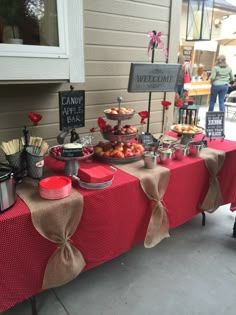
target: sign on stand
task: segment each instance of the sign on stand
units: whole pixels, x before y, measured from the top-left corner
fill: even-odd
[[[131,63],[128,88],[128,92],[174,92],[175,90],[177,80],[177,76],[180,68],[180,64],[137,64]]]
[[[68,130],[76,128],[84,127],[85,125],[85,91],[78,91],[72,89],[69,91],[60,91],[59,94],[59,112],[60,126],[60,130]]]
[[[206,137],[211,138],[224,138],[225,136],[224,116],[224,112],[207,112],[206,115]]]

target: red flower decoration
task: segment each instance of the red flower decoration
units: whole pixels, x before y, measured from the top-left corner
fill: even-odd
[[[175,101],[175,105],[176,107],[180,107],[183,106],[183,102],[181,98],[177,96],[176,95]]]
[[[101,117],[99,117],[98,120],[98,125],[102,131],[103,130],[106,128],[106,124],[105,120]]]
[[[163,100],[161,103],[166,110],[168,109],[171,104],[171,102]]]
[[[30,112],[28,116],[31,121],[33,122],[34,126],[37,126],[39,122],[42,118],[42,115],[32,112]]]
[[[186,98],[188,95],[188,91],[186,91],[183,93]]]
[[[91,128],[90,131],[92,133],[96,132],[95,131],[95,128]]]
[[[190,97],[186,97],[185,100],[187,103],[191,101],[194,101],[194,99]]]
[[[142,124],[146,124],[145,119],[149,118],[149,116],[150,116],[148,111],[142,111],[138,113],[141,118],[140,124],[141,123]]]

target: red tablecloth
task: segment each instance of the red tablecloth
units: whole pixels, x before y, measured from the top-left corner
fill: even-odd
[[[72,239],[75,246],[81,251],[86,262],[85,270],[92,268],[121,254],[138,244],[143,242],[151,213],[151,203],[142,190],[138,179],[118,169],[111,186],[101,190],[86,190],[81,188],[77,189],[84,197],[84,209],[81,221]],[[11,209],[0,215],[0,312],[29,297],[41,291],[42,281],[45,267],[49,258],[57,246],[41,236],[33,227],[29,210],[22,200],[18,198],[16,204]],[[184,161],[174,161],[168,166],[171,170],[170,181],[163,202],[166,207],[171,228],[181,225],[199,213],[198,206],[204,198],[208,188],[209,174],[203,159],[187,157]],[[218,176],[225,204],[230,203],[236,206],[236,170],[235,166],[236,156],[236,142],[229,141],[213,140],[208,146],[226,152],[225,162]],[[47,157],[46,165],[56,172],[63,172],[64,163]],[[81,167],[86,162],[80,162]]]

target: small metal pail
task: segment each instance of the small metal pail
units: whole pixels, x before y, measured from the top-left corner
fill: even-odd
[[[199,157],[200,152],[203,147],[203,144],[202,143],[198,143],[190,142],[188,146],[188,154],[191,156],[195,157]]]
[[[155,152],[151,151],[145,151],[143,154],[144,163],[144,167],[150,169],[154,168],[155,167],[157,163],[157,159],[159,155]]]
[[[174,150],[173,158],[176,160],[182,160],[187,156],[187,152],[188,150],[187,146],[179,144],[178,144],[174,146],[175,152]]]
[[[171,162],[173,153],[175,151],[174,148],[160,148],[158,151],[160,155],[160,163],[163,164],[167,165],[168,164]]]

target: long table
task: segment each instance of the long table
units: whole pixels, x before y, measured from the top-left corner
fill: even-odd
[[[82,253],[86,264],[83,271],[93,268],[125,252],[144,241],[147,229],[152,212],[153,202],[149,200],[140,185],[139,179],[121,170],[117,169],[111,186],[101,190],[88,190],[77,187],[77,192],[82,195],[84,199],[83,214],[79,225],[71,239],[73,244]],[[13,305],[38,293],[42,290],[42,284],[45,268],[49,259],[57,248],[57,245],[40,235],[33,226],[30,212],[26,204],[18,197],[15,205],[9,210],[0,215],[0,313]],[[202,211],[198,208],[205,196],[209,185],[209,173],[202,158],[188,157],[183,161],[174,161],[168,165],[170,172],[170,178],[168,186],[162,201],[165,207],[171,229],[183,224]],[[220,185],[224,204],[232,203],[232,208],[236,208],[236,170],[235,166],[236,154],[236,142],[225,140],[214,140],[209,143],[209,147],[226,152],[225,161],[218,175]],[[46,156],[45,162],[48,168],[59,174],[63,173],[64,163]],[[82,161],[79,166],[83,167]]]
[[[211,91],[211,84],[210,80],[206,80],[208,81],[191,81],[191,87],[188,93],[189,96],[192,96],[196,98],[200,98],[198,102],[196,100],[195,103],[198,103],[200,106],[202,103],[202,96],[207,96],[206,104],[208,104],[209,100],[209,98]]]

